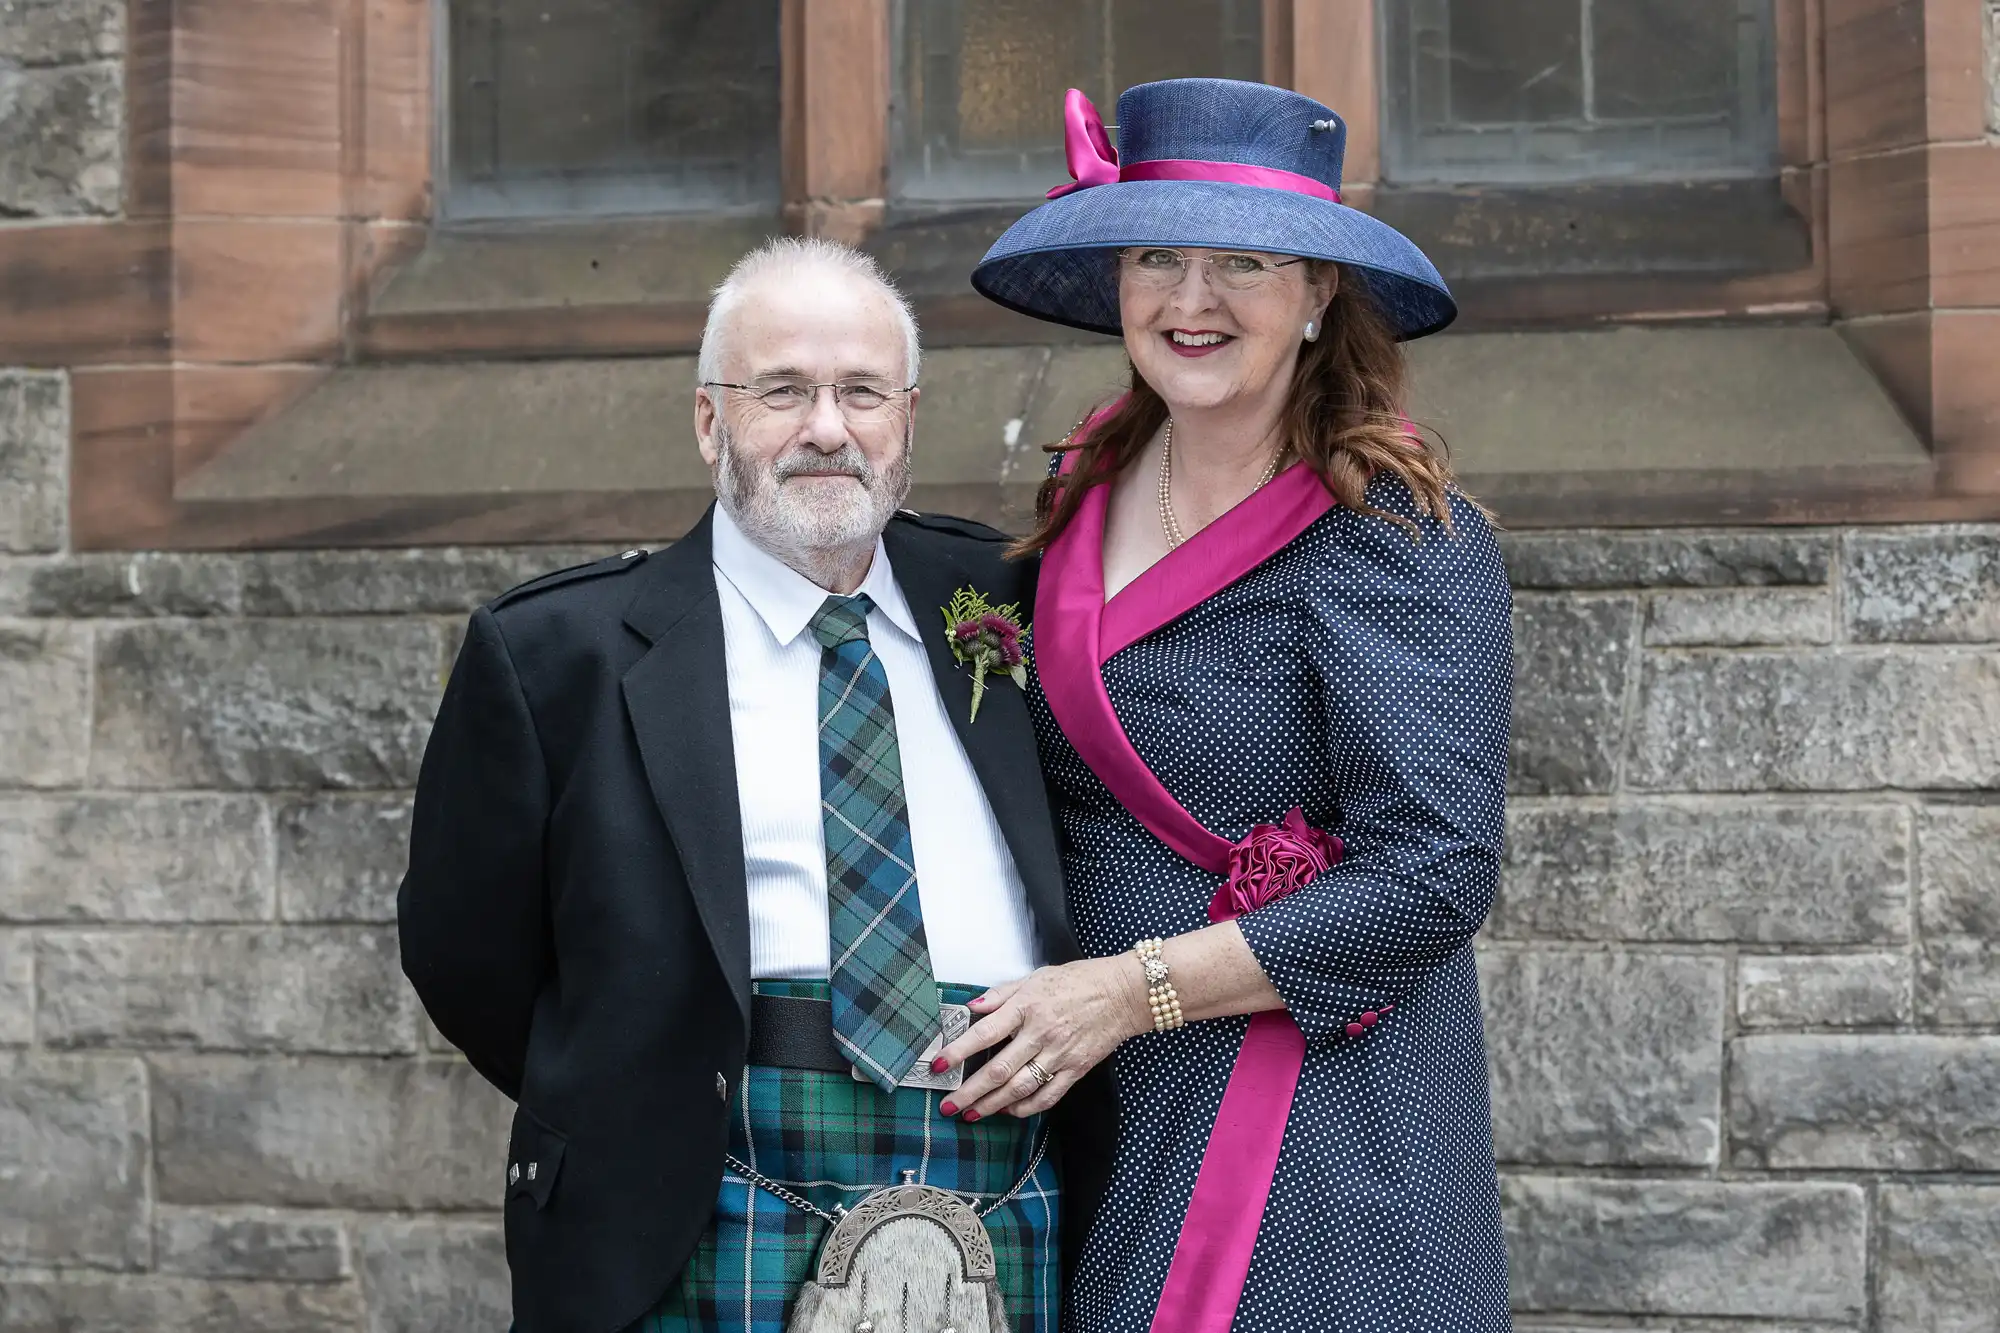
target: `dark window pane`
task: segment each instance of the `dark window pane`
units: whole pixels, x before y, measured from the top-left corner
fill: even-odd
[[[460,216],[776,208],[779,190],[778,0],[561,0],[451,0],[450,13],[449,213]]]
[[[1261,0],[900,0],[897,11],[899,56],[894,190],[902,200],[1029,199],[1068,178],[1062,144],[1062,102],[1066,88],[1081,87],[1111,122],[1118,93],[1132,84],[1170,77],[1213,76],[1253,79],[1261,77]]]
[[[1767,174],[1775,158],[1771,0],[1379,0],[1385,43],[1385,173],[1391,181],[1475,181],[1520,182]]]
[[[1738,44],[1755,34],[1740,34],[1738,0],[1625,0],[1600,6],[1594,32],[1598,109],[1606,117],[1681,117],[1726,118],[1734,108]]]
[[[1449,118],[1466,122],[1535,122],[1577,117],[1582,112],[1582,9],[1577,0],[1516,0],[1510,5],[1468,4],[1428,6],[1443,19],[1418,35],[1449,89]]]

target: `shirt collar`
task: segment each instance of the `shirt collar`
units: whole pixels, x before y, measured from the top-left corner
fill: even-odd
[[[805,630],[830,593],[751,541],[719,502],[715,507],[712,534],[712,560],[715,568],[746,600],[783,647]],[[915,620],[895,580],[885,546],[878,535],[869,572],[857,592],[869,595],[880,616],[913,641],[922,642]]]

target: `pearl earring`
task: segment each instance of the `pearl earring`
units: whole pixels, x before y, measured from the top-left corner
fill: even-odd
[[[1315,342],[1320,334],[1320,327],[1318,321],[1309,319],[1304,326],[1304,339],[1308,342]]]

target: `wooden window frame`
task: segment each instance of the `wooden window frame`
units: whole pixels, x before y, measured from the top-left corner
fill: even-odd
[[[649,301],[550,299],[467,307],[408,298],[448,244],[524,245],[559,269],[614,245],[636,266],[651,252],[631,231],[528,226],[508,235],[431,229],[433,0],[133,0],[128,57],[125,213],[118,220],[0,228],[0,364],[69,368],[73,395],[72,539],[79,548],[169,548],[545,539],[628,531],[639,503],[591,495],[206,501],[178,496],[179,483],[344,366],[380,360],[670,354],[692,351],[703,311],[694,291]],[[1460,285],[1464,328],[1833,320],[1936,449],[1939,483],[1929,495],[1787,503],[1780,475],[1737,516],[1739,521],[1894,521],[2000,517],[2000,401],[1975,383],[2000,343],[2000,223],[1989,203],[2000,147],[1985,140],[1978,0],[1779,0],[1779,134],[1788,196],[1811,221],[1810,263],[1789,271],[1732,277],[1573,279]],[[911,281],[929,337],[942,344],[1088,340],[992,307],[964,288],[967,253],[991,218],[959,218],[957,234],[899,227],[887,208],[889,0],[784,0],[785,230],[837,236],[874,247]],[[1348,118],[1347,199],[1375,208],[1381,188],[1374,0],[1265,0],[1267,75],[1340,108]],[[1636,497],[1573,513],[1573,522],[1713,522],[1715,517]],[[239,126],[259,125],[257,151],[240,151]]]

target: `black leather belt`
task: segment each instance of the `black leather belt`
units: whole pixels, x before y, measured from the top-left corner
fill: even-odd
[[[801,997],[755,994],[751,995],[750,1032],[746,1062],[750,1065],[851,1074],[853,1065],[840,1051],[832,1032],[832,1009],[829,1001]],[[983,1065],[990,1051],[980,1051],[966,1062],[967,1074]]]

